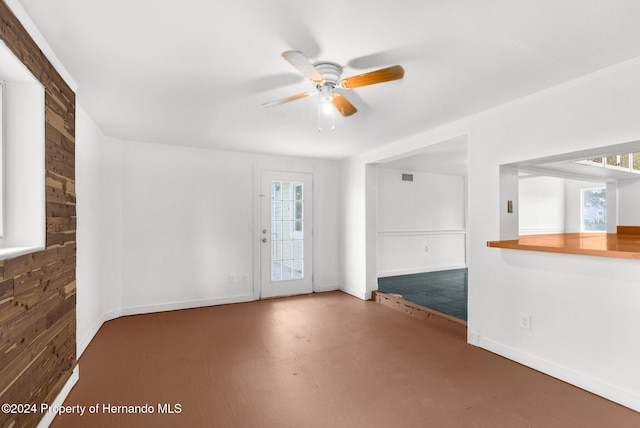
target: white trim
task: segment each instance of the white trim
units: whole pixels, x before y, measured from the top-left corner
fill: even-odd
[[[483,336],[479,336],[479,347],[487,350],[536,370],[612,401],[634,410],[640,412],[640,395],[635,393],[598,380],[569,368],[518,350]]]
[[[40,251],[45,249],[45,246],[35,246],[33,247],[12,247],[0,248],[0,260],[17,257],[18,256]]]
[[[379,231],[377,232],[378,236],[411,236],[434,235],[462,235],[466,234],[466,231],[462,229],[442,230],[425,229],[419,230],[397,230]]]
[[[282,171],[262,170],[260,180],[261,190],[266,196],[260,196],[261,210],[261,223],[254,227],[268,231],[266,236],[261,234],[261,239],[266,238],[267,246],[260,241],[261,251],[260,270],[260,298],[282,296],[293,294],[306,294],[314,291],[313,280],[314,251],[313,238],[313,218],[314,210],[313,199],[314,195],[313,184],[314,177],[313,173],[305,173]],[[271,274],[272,259],[271,240],[272,222],[276,220],[272,216],[272,204],[271,200],[272,184],[276,180],[301,182],[307,189],[303,198],[304,211],[303,244],[303,259],[304,273],[302,277],[297,279],[273,280]]]
[[[0,41],[0,77],[3,81],[3,105],[2,132],[3,146],[2,173],[3,177],[2,192],[2,236],[0,240],[0,258],[4,259],[44,249],[46,243],[45,164],[45,89],[41,82],[35,78],[20,59],[8,47],[4,41]]]
[[[158,312],[162,312],[220,305],[253,301],[258,300],[252,294],[242,295],[219,298],[187,301],[145,306],[134,306],[113,311],[103,314],[96,320],[84,337],[77,341],[76,347],[77,359],[79,359],[104,323],[124,316],[148,314]]]
[[[430,272],[452,270],[468,268],[466,264],[457,264],[455,265],[436,266],[428,267],[422,267],[401,269],[397,270],[383,271],[378,271],[378,277],[387,277],[422,273],[426,273]]]
[[[62,405],[76,383],[79,379],[79,367],[80,366],[76,365],[73,370],[71,375],[51,405],[51,407],[58,406]],[[46,412],[38,423],[37,428],[48,428],[55,418],[56,414],[52,412]]]
[[[256,300],[252,294],[246,294],[244,295],[240,295],[209,299],[175,302],[163,304],[125,307],[121,311],[123,316],[135,315],[169,311],[196,308],[235,303],[247,302]]]
[[[550,234],[567,233],[566,228],[554,227],[545,227],[547,228],[541,227],[543,228],[520,228],[519,235],[529,235],[546,234]]]
[[[341,285],[339,289],[341,291],[345,293],[360,299],[365,300],[370,300],[371,298],[371,293],[366,292],[363,294],[360,289],[343,285]]]
[[[102,326],[105,322],[125,316],[177,310],[213,306],[227,304],[247,302],[258,300],[254,295],[250,294],[219,298],[179,302],[156,305],[142,306],[134,306],[123,309],[112,311],[101,315],[94,323],[84,337],[77,341],[76,351],[78,360],[79,359]],[[340,290],[340,284],[323,284],[318,286],[317,292],[326,292]]]
[[[53,50],[30,17],[22,5],[18,0],[5,0],[5,2],[26,30],[29,35],[63,79],[69,85],[73,92],[77,91],[78,85],[56,55]]]
[[[286,162],[261,159],[253,162],[253,199],[254,203],[253,210],[253,235],[254,239],[253,248],[253,292],[254,300],[259,300],[262,295],[262,268],[261,257],[262,245],[261,223],[262,209],[261,198],[271,196],[262,194],[262,175],[266,172],[270,172],[292,174],[303,174],[310,175],[311,179],[312,199],[315,198],[316,193],[315,186],[315,182],[317,178],[317,168],[315,164],[309,165],[299,165],[292,167]],[[313,220],[311,229],[312,249],[311,271],[312,279],[311,290],[314,292],[319,290],[313,283],[314,256],[313,245]],[[313,218],[316,208],[312,203],[312,208],[311,213]]]
[[[77,341],[76,346],[76,359],[79,359],[95,336],[104,323],[111,320],[116,319],[123,316],[122,311],[120,310],[116,310],[101,315],[94,323],[84,337]]]
[[[324,292],[334,291],[339,290],[341,289],[341,285],[337,283],[333,283],[335,284],[322,284],[315,286],[315,292],[321,293]]]

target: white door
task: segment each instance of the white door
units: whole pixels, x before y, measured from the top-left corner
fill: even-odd
[[[312,293],[312,174],[266,171],[261,173],[261,245],[261,298],[268,297]]]

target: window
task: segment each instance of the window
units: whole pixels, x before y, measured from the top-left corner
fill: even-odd
[[[592,166],[601,167],[639,174],[640,172],[640,152],[634,153],[626,153],[615,155],[609,155],[605,157],[600,157],[584,160],[574,161],[575,163]]]
[[[2,144],[0,162],[0,210],[2,214],[0,221],[0,260],[45,248],[46,234],[45,182],[45,110],[44,87],[4,43],[0,40],[0,75],[1,89],[0,132]]]
[[[602,187],[603,188],[581,189],[581,228],[582,232],[606,232],[607,228],[607,222],[606,207],[607,203],[606,188]]]

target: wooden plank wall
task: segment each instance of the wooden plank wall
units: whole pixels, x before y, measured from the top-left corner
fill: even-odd
[[[0,37],[45,87],[46,121],[46,250],[6,260],[0,262],[0,403],[47,403],[51,404],[69,377],[76,364],[76,307],[75,284],[76,254],[75,159],[75,95],[39,49],[3,0],[0,0]],[[0,413],[0,426],[8,427],[36,426],[42,415],[37,413],[20,415]]]

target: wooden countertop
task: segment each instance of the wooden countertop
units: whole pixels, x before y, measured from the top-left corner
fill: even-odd
[[[594,233],[570,233],[520,236],[518,240],[493,241],[487,242],[487,247],[560,253],[632,259],[640,259],[640,227],[632,226],[619,226],[616,234]]]

